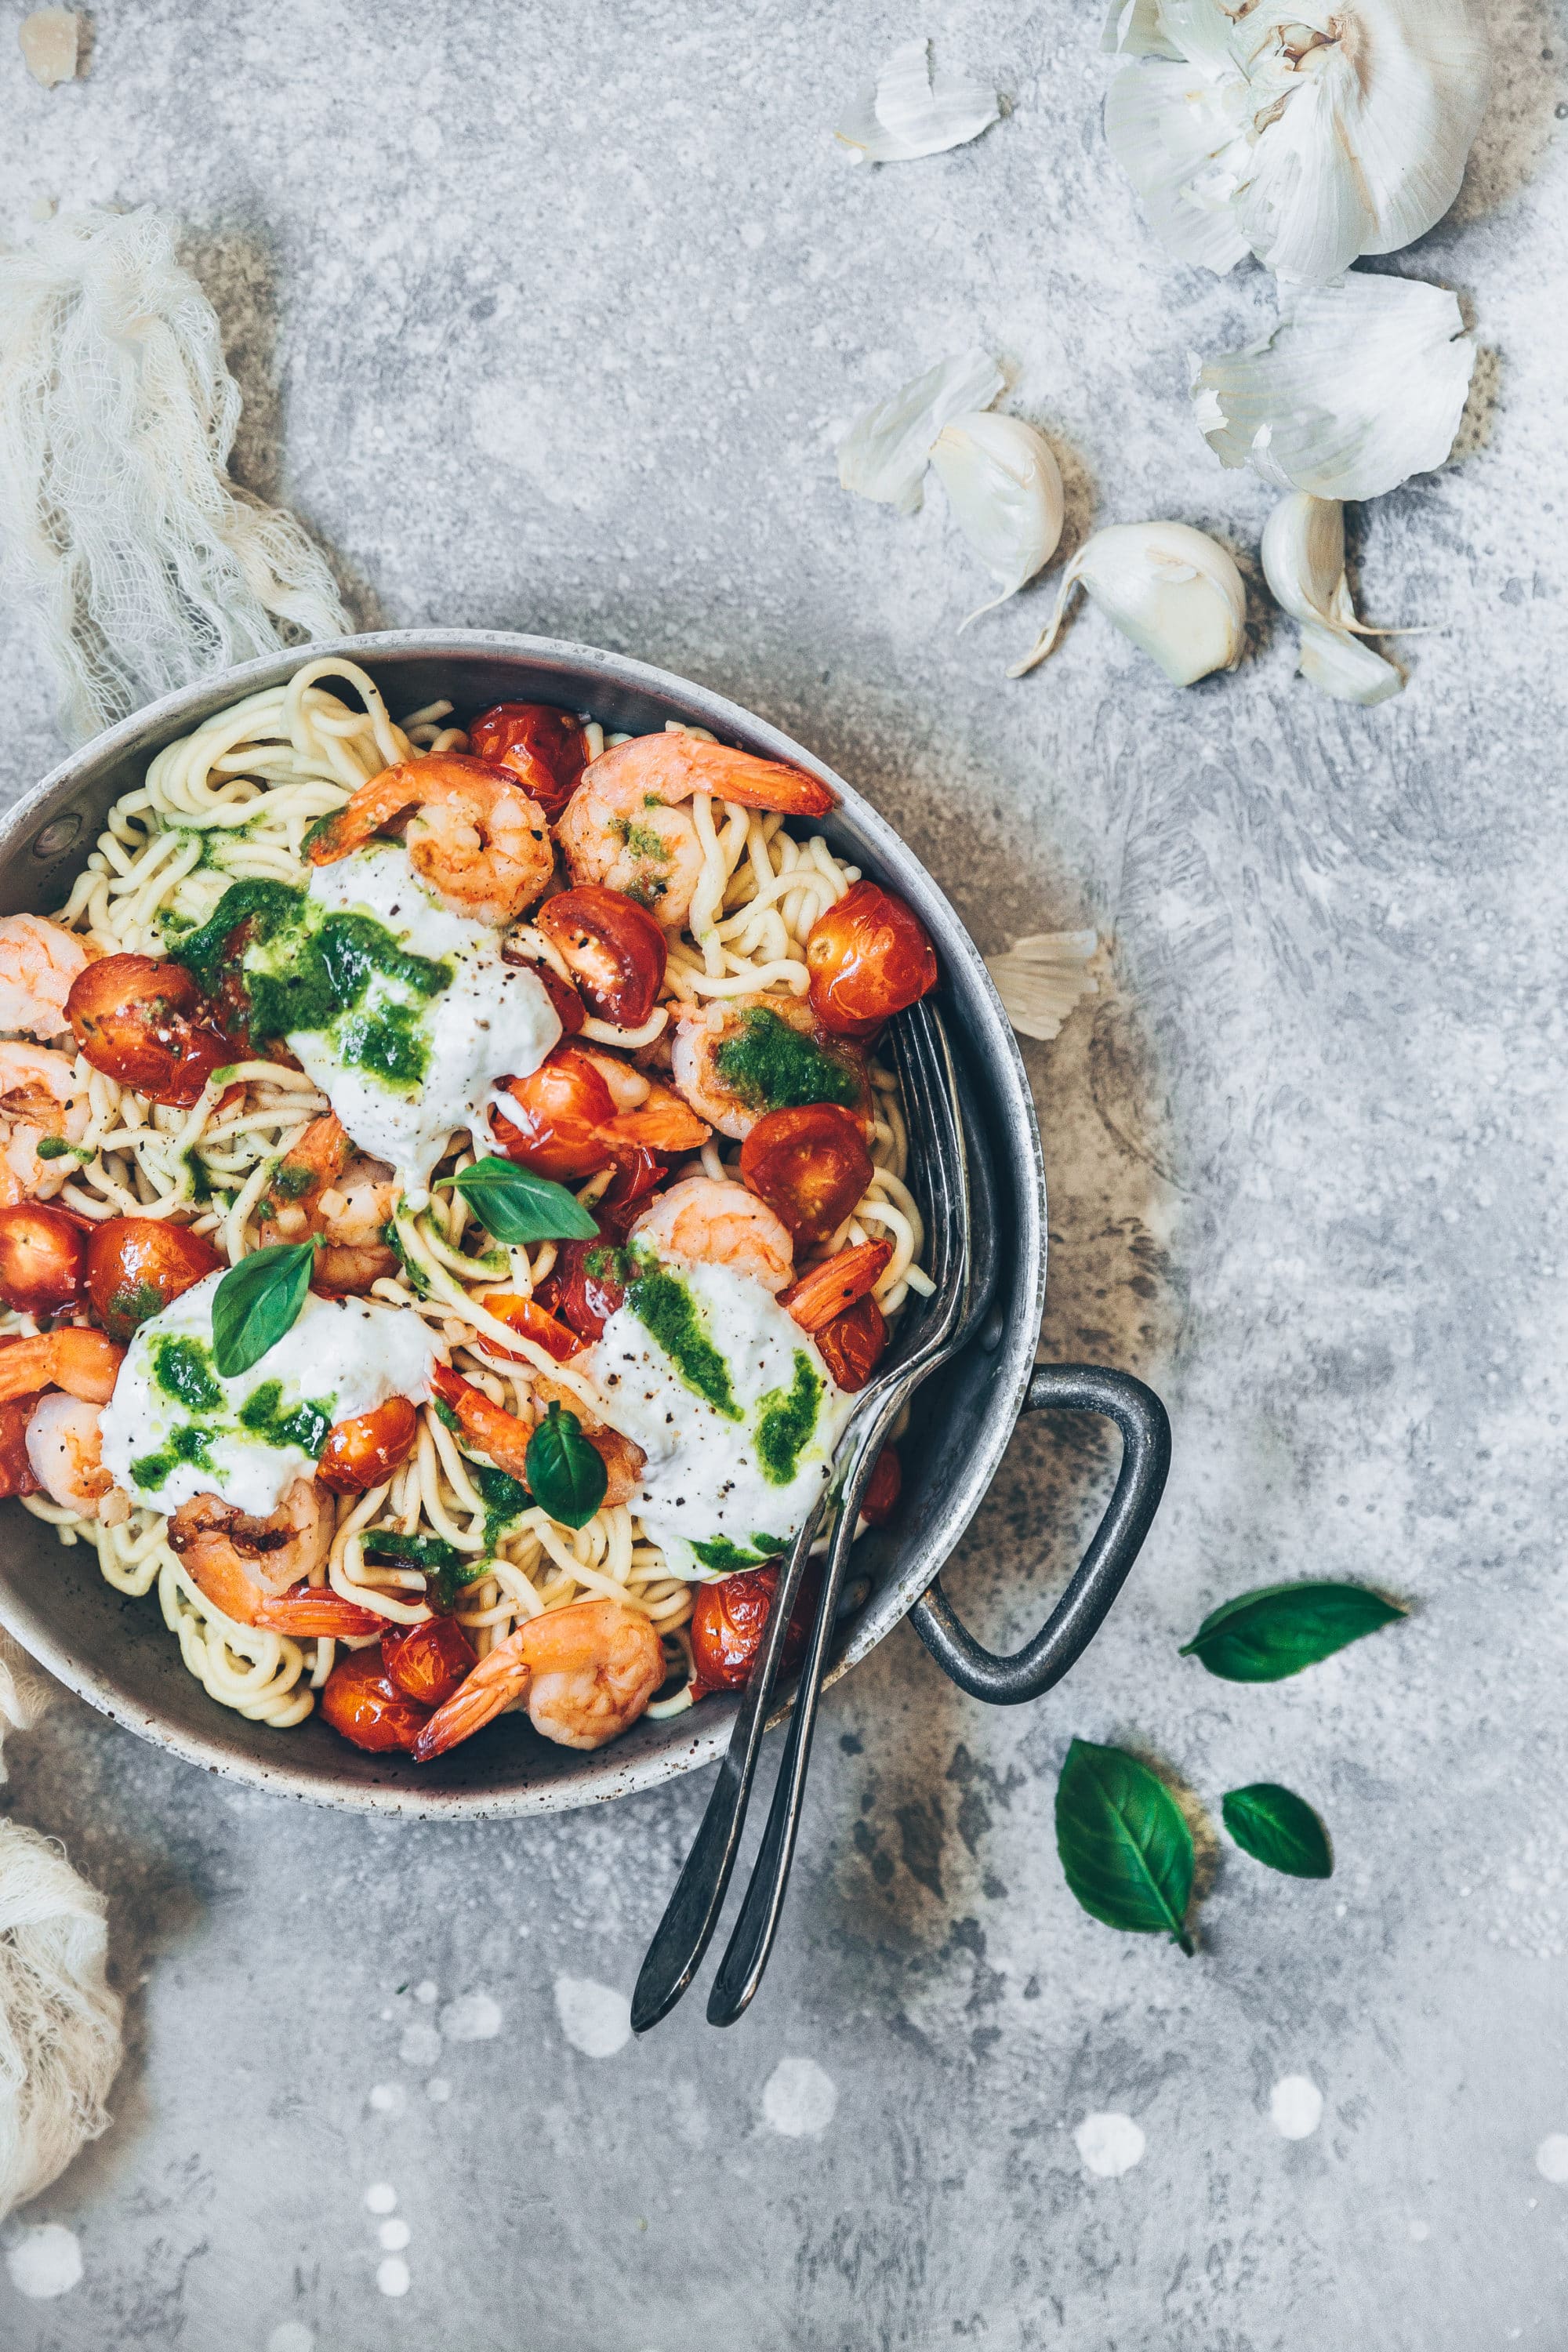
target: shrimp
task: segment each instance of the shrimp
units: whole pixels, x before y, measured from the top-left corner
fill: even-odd
[[[786,1103],[810,1099],[810,1081],[826,1082],[820,1099],[841,1100],[852,1085],[859,1091],[854,1110],[869,1138],[873,1123],[862,1056],[838,1038],[824,1045],[809,1003],[781,993],[753,993],[718,1003],[678,1007],[670,1047],[670,1074],[676,1091],[700,1117],[732,1140],[743,1140],[767,1108],[762,1086],[754,1082],[737,1084],[721,1069],[717,1057],[723,1048],[745,1042],[773,1022],[814,1045],[820,1065],[803,1055],[803,1067],[787,1075],[804,1081],[782,1097]],[[840,1087],[835,1083],[841,1071],[847,1082]]]
[[[571,1604],[522,1623],[472,1669],[458,1690],[431,1716],[410,1751],[416,1761],[429,1760],[476,1732],[505,1710],[525,1700],[533,1728],[547,1739],[579,1749],[595,1749],[617,1737],[640,1717],[667,1675],[661,1643],[648,1617],[615,1601],[599,1600]]]
[[[19,1338],[0,1345],[0,1402],[54,1386],[86,1402],[100,1405],[110,1401],[125,1349],[96,1329],[67,1326],[43,1335]]]
[[[442,1402],[455,1414],[466,1438],[498,1466],[521,1482],[527,1484],[527,1450],[536,1424],[525,1423],[496,1404],[477,1387],[447,1367],[436,1366],[430,1382]],[[536,1372],[531,1386],[543,1409],[552,1399],[576,1416],[584,1433],[605,1462],[607,1480],[604,1508],[628,1503],[638,1489],[647,1456],[634,1442],[586,1414],[578,1394]]]
[[[46,1139],[57,1139],[68,1146],[80,1140],[90,1114],[86,1087],[77,1077],[74,1058],[61,1051],[0,1039],[0,1204],[12,1205],[26,1198],[47,1198],[58,1192],[79,1164],[68,1150],[51,1158],[39,1158],[37,1146]]]
[[[279,1509],[264,1518],[247,1515],[213,1494],[198,1495],[179,1507],[168,1523],[167,1539],[202,1595],[235,1623],[301,1638],[354,1639],[384,1631],[386,1620],[324,1587],[294,1591],[326,1558],[335,1528],[331,1500],[312,1477],[297,1478]]]
[[[554,871],[546,812],[524,791],[512,770],[463,754],[442,751],[395,764],[363,784],[337,814],[323,822],[307,846],[313,865],[336,863],[412,809],[405,837],[412,864],[458,913],[502,929],[542,896]]]
[[[71,1027],[64,1008],[71,987],[92,957],[83,939],[46,919],[24,912],[0,918],[0,1031],[23,1033],[43,1041],[67,1033]]]
[[[395,1207],[397,1186],[385,1163],[355,1157],[350,1139],[334,1113],[313,1120],[279,1160],[257,1214],[283,1241],[296,1241],[311,1233],[322,1238],[313,1278],[321,1288],[334,1293],[361,1293],[397,1271],[397,1255],[381,1238]]]
[[[89,1519],[99,1516],[100,1505],[114,1488],[111,1474],[101,1465],[100,1406],[58,1391],[41,1398],[27,1420],[26,1437],[27,1456],[34,1475],[54,1502]]]
[[[632,738],[605,753],[585,770],[556,826],[574,885],[598,884],[621,891],[645,904],[665,929],[678,929],[686,922],[705,856],[691,813],[682,804],[700,793],[742,805],[814,817],[825,816],[836,803],[827,788],[801,772],[679,730]]]
[[[643,1240],[660,1252],[697,1263],[719,1263],[754,1278],[776,1296],[793,1280],[795,1246],[789,1232],[771,1208],[740,1183],[690,1175],[658,1195],[631,1228],[631,1240]]]

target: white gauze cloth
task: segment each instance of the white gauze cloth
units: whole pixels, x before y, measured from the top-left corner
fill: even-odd
[[[0,248],[0,528],[6,590],[35,609],[64,688],[62,724],[79,740],[174,688],[304,637],[344,635],[351,626],[324,560],[296,520],[233,484],[226,471],[242,398],[225,365],[219,320],[196,281],[175,259],[176,222],[151,206],[122,215],[98,208],[58,218],[23,249]]]
[[[0,2221],[58,2178],[86,2141],[101,2134],[110,2121],[104,2102],[122,2056],[121,2001],[107,1985],[105,1902],[70,1866],[58,1847],[32,1829],[0,1821]],[[33,1670],[10,1635],[0,1632],[0,1735],[29,1728],[51,1700],[53,1687]]]

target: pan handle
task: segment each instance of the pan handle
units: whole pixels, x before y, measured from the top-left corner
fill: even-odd
[[[958,1618],[936,1579],[911,1608],[910,1617],[921,1640],[953,1682],[973,1697],[995,1705],[1015,1705],[1038,1697],[1068,1673],[1098,1632],[1130,1571],[1152,1523],[1168,1475],[1171,1444],[1169,1419],[1160,1400],[1144,1384],[1126,1373],[1082,1365],[1037,1366],[1025,1398],[1023,1410],[1059,1409],[1097,1413],[1115,1422],[1123,1438],[1123,1454],[1114,1493],[1080,1565],[1044,1627],[1026,1646],[1009,1656],[997,1655],[975,1640]]]

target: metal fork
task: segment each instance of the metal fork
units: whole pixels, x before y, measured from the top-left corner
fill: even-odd
[[[778,1925],[793,1856],[816,1712],[860,1502],[887,1431],[914,1388],[960,1347],[988,1300],[994,1257],[986,1220],[985,1278],[978,1286],[971,1278],[969,1165],[952,1062],[938,1014],[924,1000],[896,1019],[893,1034],[910,1131],[919,1140],[927,1201],[932,1296],[913,1328],[913,1347],[864,1391],[840,1442],[840,1461],[846,1460],[822,1586],[767,1824],[742,1911],[710,1997],[709,2021],[727,2025],[742,2015],[761,1981]],[[795,1538],[778,1584],[764,1639],[745,1688],[727,1752],[701,1825],[639,1975],[631,2007],[634,2030],[645,2032],[674,2006],[692,1980],[718,1921],[737,1852],[790,1619],[820,1516],[820,1505]]]

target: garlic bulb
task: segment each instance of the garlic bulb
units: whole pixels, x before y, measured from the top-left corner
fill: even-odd
[[[1208,536],[1184,524],[1159,521],[1110,527],[1095,533],[1068,566],[1051,622],[1026,659],[1009,670],[1009,677],[1021,677],[1049,654],[1057,640],[1072,589],[1080,583],[1125,635],[1155,660],[1173,685],[1186,686],[1216,670],[1237,667],[1245,638],[1246,599],[1243,583],[1231,554]]]
[[[974,139],[1001,117],[995,93],[963,73],[937,70],[932,67],[930,40],[921,38],[897,49],[879,71],[874,91],[864,96],[835,135],[854,152],[855,159],[879,163],[914,159],[944,152]]]
[[[1041,1041],[1053,1040],[1080,1002],[1099,993],[1099,982],[1088,970],[1100,944],[1093,930],[1033,935],[1016,940],[1005,953],[984,959],[1011,1025],[1021,1034]]]
[[[1331,280],[1362,254],[1395,252],[1426,232],[1452,204],[1489,99],[1490,47],[1479,0],[1113,0],[1104,44],[1133,59],[1113,80],[1105,109],[1108,142],[1143,201],[1154,228],[1175,257],[1225,272],[1249,251],[1282,275],[1312,284]]]
[[[1400,671],[1361,641],[1365,635],[1390,633],[1370,630],[1356,618],[1345,572],[1342,504],[1296,492],[1277,505],[1264,530],[1261,553],[1267,583],[1282,608],[1301,625],[1300,671],[1311,683],[1336,698],[1372,707],[1402,690],[1405,681]]]
[[[1055,456],[1039,430],[1017,417],[977,412],[960,416],[942,428],[931,450],[931,462],[944,488],[955,522],[981,561],[1003,584],[999,593],[971,614],[962,626],[1012,596],[1048,562],[1060,541],[1064,517],[1063,485]]]
[[[1323,499],[1361,501],[1384,494],[1418,472],[1440,467],[1449,456],[1462,416],[1477,354],[1453,294],[1417,280],[1352,273],[1332,287],[1279,289],[1280,324],[1258,344],[1192,365],[1191,393],[1199,426],[1226,467],[1249,467],[1276,488],[1303,488]]]
[[[973,349],[938,364],[866,412],[837,446],[841,487],[876,501],[889,503],[900,513],[914,512],[921,504],[924,477],[933,443],[950,420],[989,404],[1004,388],[1004,378],[988,353]]]

